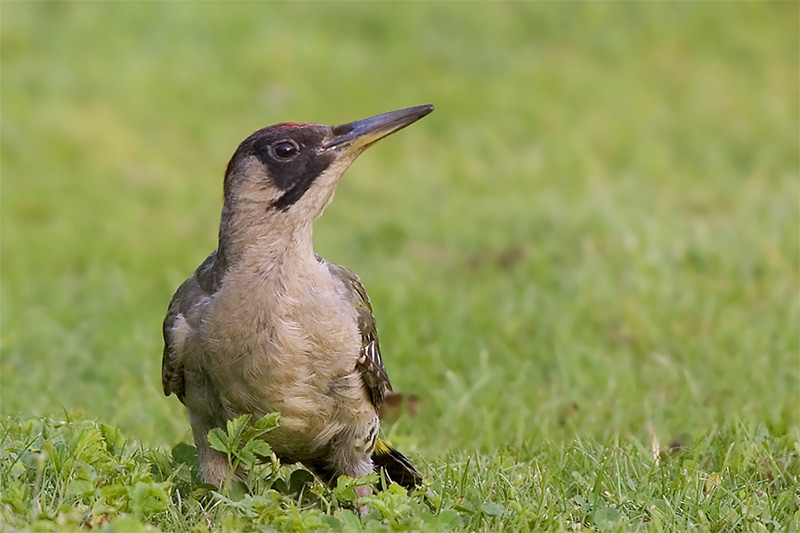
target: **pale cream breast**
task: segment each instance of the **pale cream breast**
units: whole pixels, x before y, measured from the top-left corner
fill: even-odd
[[[222,288],[217,294],[202,327],[204,363],[216,385],[228,417],[246,413],[258,415],[276,411],[282,414],[281,426],[267,438],[279,455],[297,456],[321,448],[345,427],[369,416],[372,409],[355,368],[361,350],[361,340],[354,309],[338,292],[328,271],[314,259],[313,264],[298,270],[303,275],[290,275],[285,271],[279,276],[264,275],[263,269],[249,268],[246,261],[228,273]],[[242,301],[241,295],[247,295],[247,302]]]

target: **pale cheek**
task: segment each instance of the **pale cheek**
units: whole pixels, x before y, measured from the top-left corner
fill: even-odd
[[[269,186],[255,180],[248,180],[242,187],[238,196],[239,203],[258,203],[266,205],[277,199],[280,195],[280,192],[277,188]]]
[[[299,211],[303,211],[306,216],[310,216],[314,218],[318,217],[330,203],[333,199],[336,187],[342,175],[354,160],[355,156],[340,159],[336,161],[318,177],[303,197],[298,203]]]

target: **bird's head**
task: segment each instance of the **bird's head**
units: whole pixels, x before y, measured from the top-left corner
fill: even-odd
[[[422,105],[391,112],[333,127],[316,124],[298,123],[282,123],[256,131],[241,143],[230,160],[225,174],[224,191],[225,210],[231,215],[243,215],[248,225],[262,223],[295,225],[310,222],[320,215],[332,198],[339,179],[352,162],[369,146],[380,139],[418,120],[433,110],[433,105]]]

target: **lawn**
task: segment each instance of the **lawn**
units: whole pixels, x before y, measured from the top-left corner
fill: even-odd
[[[533,530],[772,531],[800,529],[800,67],[800,9],[796,2],[754,3],[286,3],[3,2],[0,6],[0,151],[2,355],[0,362],[0,529],[211,530]],[[415,416],[401,408],[383,433],[421,469],[427,484],[410,495],[395,487],[375,495],[369,514],[360,519],[349,510],[352,482],[331,489],[271,462],[249,468],[246,482],[219,493],[197,483],[188,422],[179,402],[160,393],[161,321],[173,291],[215,246],[224,168],[237,143],[257,128],[284,120],[336,124],[424,102],[436,105],[436,112],[364,153],[342,181],[335,199],[315,227],[315,250],[361,275],[375,307],[385,362],[396,391],[419,397]]]

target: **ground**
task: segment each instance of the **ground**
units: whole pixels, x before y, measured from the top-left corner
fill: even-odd
[[[800,528],[800,300],[800,209],[799,7],[796,3],[587,4],[525,3],[170,3],[5,3],[0,6],[2,359],[0,363],[0,525],[9,529],[66,529],[90,526],[124,531],[147,526],[167,531],[313,528],[348,530],[791,530]],[[314,234],[318,253],[359,273],[375,306],[385,363],[397,391],[419,397],[416,415],[400,408],[383,432],[420,467],[427,485],[410,496],[394,488],[379,494],[361,521],[349,510],[350,480],[333,491],[273,462],[249,468],[250,482],[218,494],[194,480],[189,426],[179,402],[160,393],[160,325],[170,295],[215,246],[224,167],[239,141],[255,129],[280,121],[339,123],[424,102],[436,105],[435,113],[372,148],[349,171]]]

